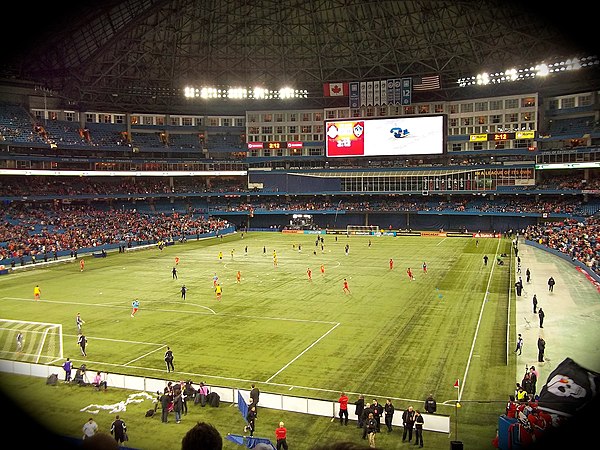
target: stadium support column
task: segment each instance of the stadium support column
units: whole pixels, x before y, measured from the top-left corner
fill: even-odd
[[[367,226],[369,226],[369,213],[367,213],[369,212],[365,213],[365,221],[364,225]]]

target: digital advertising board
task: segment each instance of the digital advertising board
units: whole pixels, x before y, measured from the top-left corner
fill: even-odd
[[[442,115],[434,116],[387,118],[383,119],[369,119],[330,121],[325,122],[326,138],[326,157],[339,157],[425,155],[443,154],[445,150],[445,132],[446,116]]]

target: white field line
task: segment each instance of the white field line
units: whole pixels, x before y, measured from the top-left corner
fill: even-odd
[[[302,323],[327,324],[339,324],[338,322],[317,320],[288,318],[280,317],[262,316],[244,315],[236,314],[218,313],[208,307],[187,302],[188,301],[181,301],[186,305],[192,305],[209,310],[211,315],[217,315],[223,317],[230,317],[247,319],[266,320],[271,320],[286,321]],[[100,304],[77,302],[73,302],[49,300],[41,300],[42,303],[51,303],[75,305],[90,306],[124,309],[130,310],[131,306],[126,306],[111,304]],[[209,313],[197,311],[162,309],[151,309],[152,312],[171,312],[204,315]],[[32,302],[35,301],[27,298],[9,297],[2,297],[2,299]],[[145,304],[151,303],[160,301],[146,301]]]
[[[498,251],[501,240],[499,238],[493,261],[494,261],[491,269],[486,288],[486,292],[483,299],[478,320],[474,336],[472,342],[467,363],[463,377],[462,382],[459,388],[458,402],[462,398],[462,394],[465,386],[468,373],[472,358],[473,358],[473,353],[479,330],[480,326],[485,305],[487,302],[487,298],[489,293],[489,289],[496,264]]]
[[[268,383],[298,359],[304,354],[318,343],[340,325],[340,323],[337,323],[325,333],[316,340],[304,350],[290,361],[284,366],[269,378],[265,381]]]
[[[123,364],[123,366],[127,366],[154,353],[167,347],[167,345],[161,345],[161,347],[146,353],[142,355]]]

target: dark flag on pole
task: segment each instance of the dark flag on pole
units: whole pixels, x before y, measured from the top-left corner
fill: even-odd
[[[539,408],[549,412],[571,416],[576,414],[596,397],[598,388],[600,381],[600,373],[595,372],[584,368],[571,359],[567,357],[549,376],[546,383],[541,390],[538,403]]]

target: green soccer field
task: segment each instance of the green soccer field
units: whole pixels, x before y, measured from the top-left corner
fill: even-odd
[[[494,265],[498,255],[511,252],[509,240],[456,238],[323,235],[323,247],[315,245],[316,235],[252,232],[232,236],[122,254],[110,253],[107,258],[86,257],[83,273],[76,262],[20,272],[0,278],[2,318],[63,324],[64,356],[95,370],[159,378],[167,376],[163,356],[167,345],[174,351],[177,379],[190,379],[214,385],[247,389],[253,381],[262,391],[336,401],[340,391],[348,392],[352,403],[360,392],[368,398],[393,398],[398,411],[412,404],[420,408],[425,397],[432,391],[438,401],[438,413],[452,416],[452,436],[437,434],[431,441],[446,449],[455,435],[455,399],[461,398],[460,436],[468,448],[488,448],[495,433],[497,418],[514,386],[515,361],[507,357],[507,332],[509,292],[509,264]],[[86,359],[79,353],[75,315],[80,311],[88,343]],[[333,435],[309,428],[304,433],[309,444],[331,439]],[[5,341],[2,358],[28,360],[28,353],[14,355]],[[212,285],[215,273],[224,291],[219,302]],[[140,299],[140,309],[134,318],[130,317],[133,298]],[[38,284],[42,290],[41,302],[33,301],[33,287]],[[188,289],[186,299],[182,301],[180,289],[184,283]],[[350,294],[343,291],[343,278],[348,279]],[[177,257],[178,280],[171,275]],[[241,283],[236,282],[236,272],[241,271]],[[483,263],[483,255],[490,257],[487,267]],[[406,274],[410,266],[414,281]],[[453,388],[459,378],[460,389]],[[427,274],[421,267],[427,262]]]

